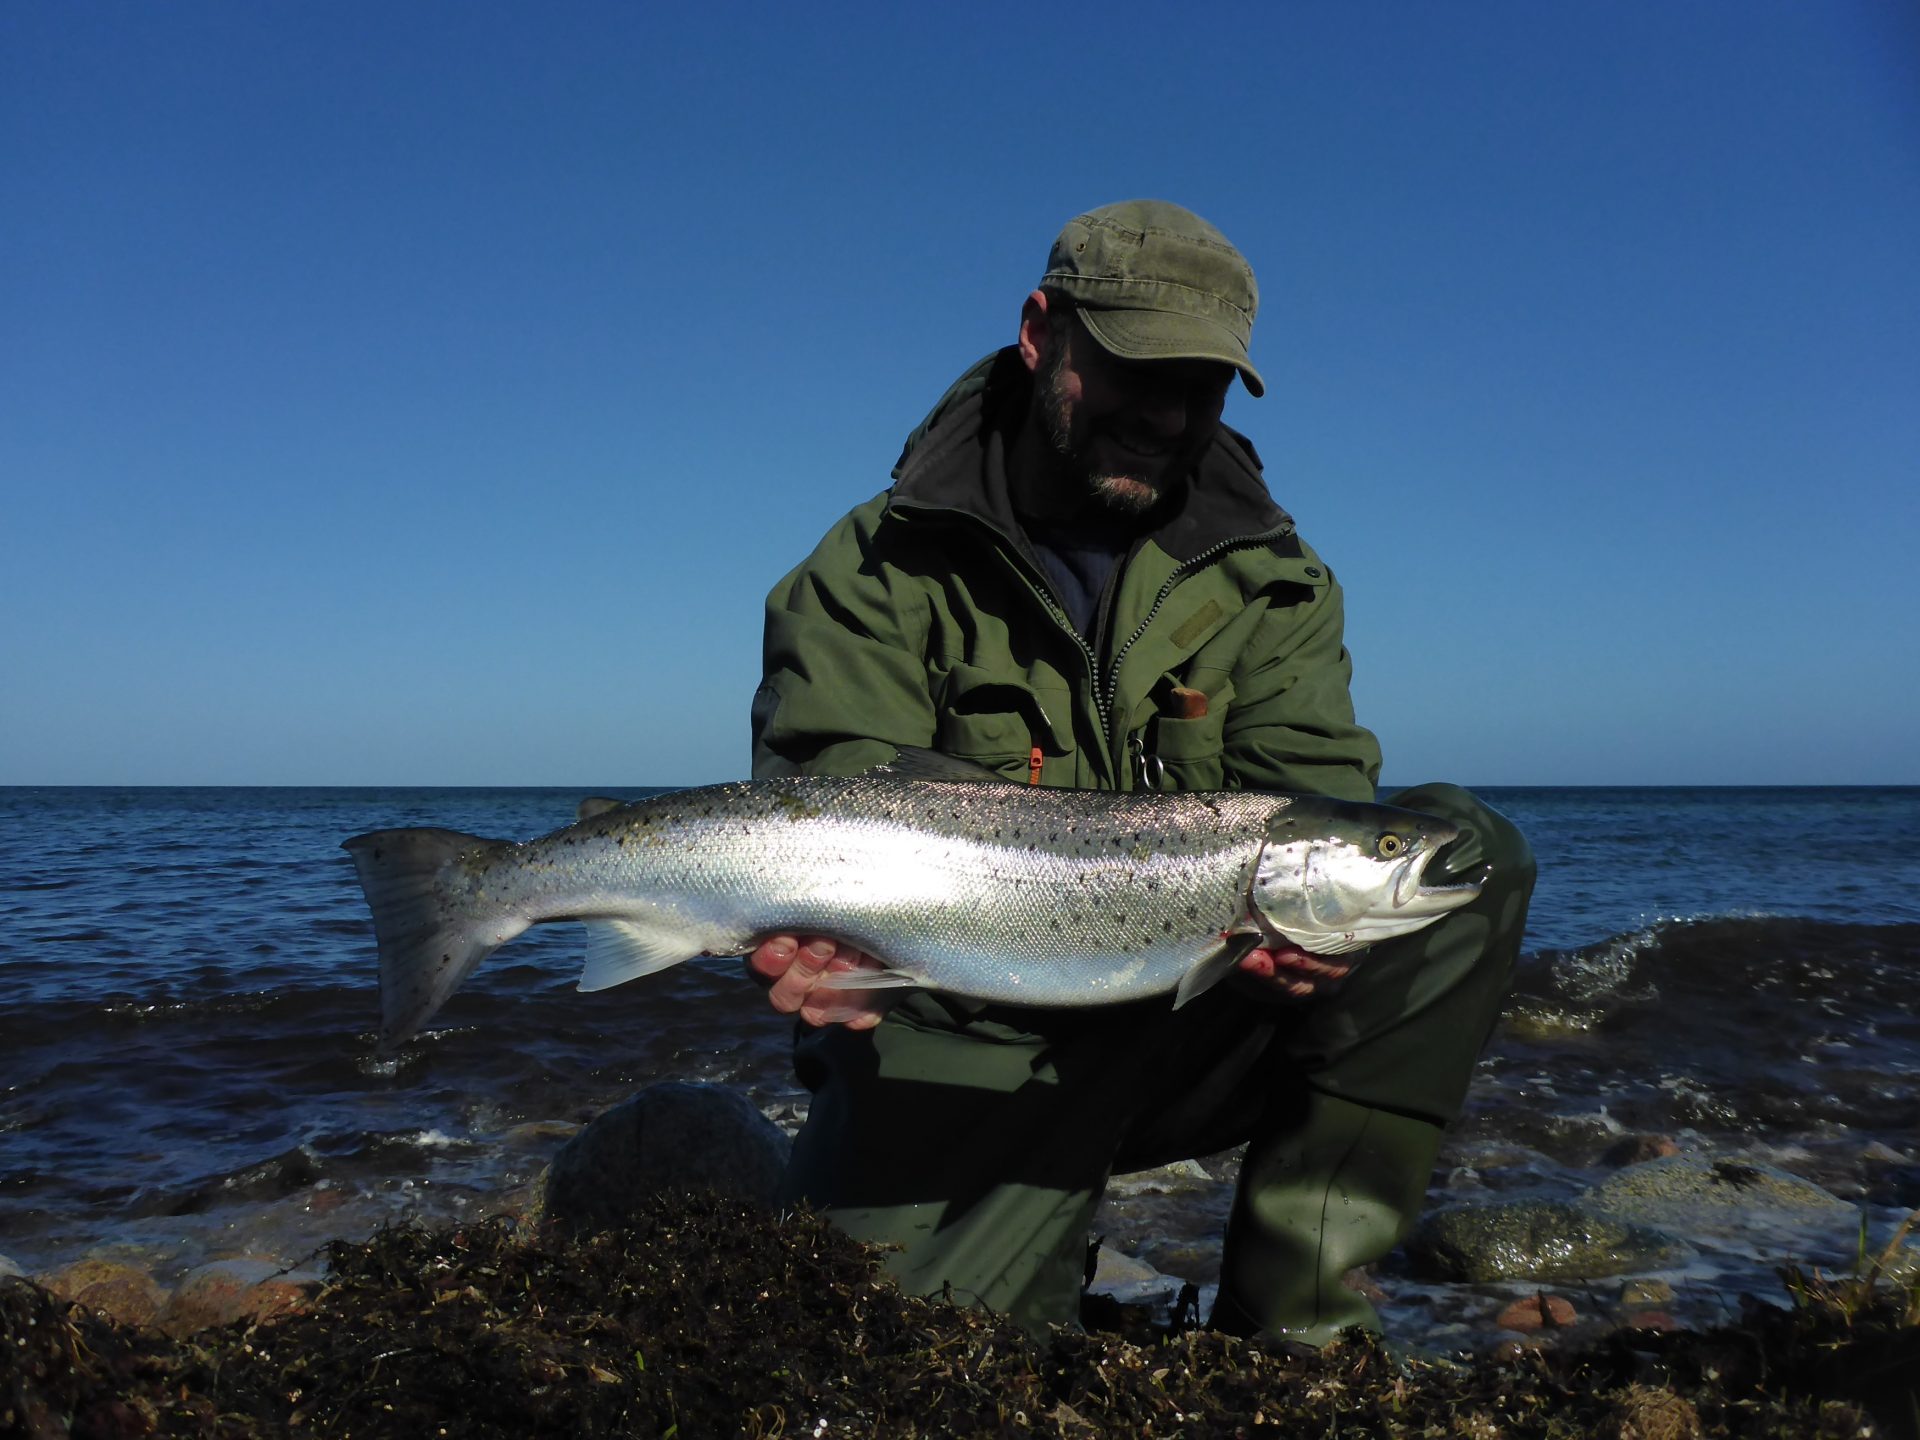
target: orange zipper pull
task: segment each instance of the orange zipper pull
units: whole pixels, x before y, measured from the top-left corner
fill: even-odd
[[[1043,754],[1040,746],[1036,745],[1030,749],[1028,780],[1028,785],[1039,785],[1043,763]]]

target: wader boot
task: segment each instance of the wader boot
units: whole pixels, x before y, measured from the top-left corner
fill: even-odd
[[[1410,1230],[1420,1210],[1443,1131],[1435,1122],[1360,1105],[1309,1089],[1304,1119],[1283,1135],[1250,1141],[1225,1245],[1221,1286],[1210,1324],[1215,1328],[1245,1334],[1260,1332],[1319,1346],[1350,1325],[1378,1330],[1378,1315],[1365,1297],[1341,1284],[1344,1272],[1385,1256]]]

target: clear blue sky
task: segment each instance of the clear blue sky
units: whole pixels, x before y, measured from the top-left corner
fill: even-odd
[[[1271,392],[1231,400],[1227,419],[1255,437],[1277,495],[1347,585],[1357,704],[1386,744],[1389,777],[1486,783],[1920,783],[1920,10],[1907,0],[1525,0],[1169,6],[318,3],[21,3],[0,8],[0,783],[651,784],[743,775],[763,594],[839,514],[883,487],[901,438],[959,370],[1006,340],[1060,223],[1085,207],[1140,195],[1179,200],[1217,223],[1248,253],[1264,290],[1253,350]]]

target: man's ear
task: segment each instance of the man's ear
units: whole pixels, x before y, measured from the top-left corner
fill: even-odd
[[[1053,341],[1046,294],[1037,288],[1027,296],[1022,305],[1017,347],[1022,360],[1030,372],[1037,372]]]

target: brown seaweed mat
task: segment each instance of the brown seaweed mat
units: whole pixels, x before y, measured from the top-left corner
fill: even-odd
[[[904,1297],[879,1276],[873,1256],[808,1215],[773,1216],[737,1203],[682,1196],[649,1202],[632,1229],[573,1243],[493,1221],[463,1228],[400,1229],[329,1247],[332,1281],[306,1313],[199,1333],[181,1342],[112,1324],[18,1279],[0,1284],[0,1437],[427,1437],[1016,1436],[1367,1436],[1524,1437],[1858,1436],[1909,1434],[1920,1333],[1893,1304],[1766,1311],[1712,1335],[1620,1334],[1581,1354],[1542,1353],[1460,1367],[1397,1359],[1363,1338],[1316,1353],[1197,1330],[1134,1341],[1110,1333],[1064,1334],[1038,1343],[990,1315]]]

